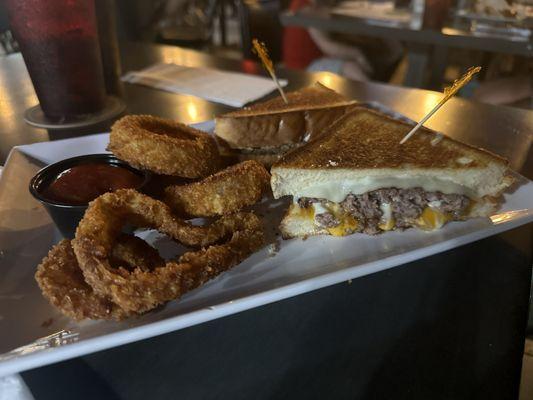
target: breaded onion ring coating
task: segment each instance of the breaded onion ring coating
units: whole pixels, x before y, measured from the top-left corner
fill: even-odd
[[[256,203],[270,187],[270,174],[261,164],[255,161],[246,161],[227,168],[198,182],[185,185],[173,185],[165,188],[165,202],[175,211],[181,214],[205,217],[233,213],[245,207]]]
[[[81,320],[86,318],[95,319],[122,319],[135,314],[126,311],[111,301],[110,296],[102,296],[95,293],[91,286],[87,285],[72,248],[70,240],[62,240],[50,250],[48,254],[37,268],[35,277],[45,298],[65,315],[76,320]],[[164,264],[157,251],[140,239],[130,235],[121,235],[113,251],[112,256],[115,263],[120,263],[131,268],[133,262],[154,267]]]
[[[103,195],[91,202],[76,232],[76,237],[72,241],[72,245],[86,282],[99,294],[111,296],[112,300],[127,312],[142,313],[170,300],[180,297],[184,292],[240,262],[263,244],[263,235],[261,222],[253,213],[241,213],[223,217],[209,226],[194,226],[175,217],[164,203],[139,193],[131,189],[124,189]],[[130,272],[123,268],[113,268],[110,262],[113,247],[122,227],[127,220],[139,226],[154,228],[187,245],[203,247],[220,241],[230,236],[230,240],[226,243],[186,254],[177,262],[170,262],[152,271],[144,271],[139,267]]]
[[[91,202],[78,226],[73,244],[74,248],[83,241],[106,244],[105,248],[95,247],[95,251],[109,252],[112,248],[116,238],[121,231],[124,222],[129,222],[140,228],[152,228],[187,246],[196,247],[205,247],[229,237],[235,231],[244,229],[248,226],[241,214],[236,214],[224,216],[207,226],[194,225],[175,216],[167,205],[160,201],[138,192],[133,189],[120,189],[110,193],[106,193]]]
[[[152,270],[165,264],[164,260],[156,249],[152,247],[140,238],[133,235],[122,234],[119,238],[112,250],[111,264],[115,267],[122,267],[129,270],[137,268],[148,271]]]
[[[129,273],[110,268],[103,259],[93,261],[91,267],[101,284],[105,285],[113,300],[125,310],[130,312],[143,313],[171,300],[177,299],[187,292],[199,286],[241,262],[262,246],[264,241],[262,230],[244,230],[235,232],[229,241],[220,245],[214,245],[198,251],[185,253],[177,262],[169,262],[164,266],[149,272],[136,269]],[[249,214],[246,218],[258,218],[253,214]]]
[[[110,141],[107,149],[120,159],[125,161],[136,168],[148,170],[160,174],[178,176],[188,178],[196,178],[208,176],[220,168],[221,160],[215,140],[208,134],[172,120],[145,115],[128,115],[115,122],[111,128]]]

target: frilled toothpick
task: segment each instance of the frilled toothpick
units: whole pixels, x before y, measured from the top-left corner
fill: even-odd
[[[438,104],[400,141],[400,145],[401,144],[405,143],[426,121],[439,109],[452,97],[464,86],[471,80],[473,76],[481,70],[481,67],[470,67],[466,73],[461,77],[454,81],[452,85],[445,88],[444,91],[444,96]]]
[[[288,101],[284,92],[279,82],[275,73],[271,59],[269,58],[268,51],[264,43],[260,42],[256,39],[253,39],[252,42],[253,46],[253,50],[258,56],[261,60],[264,67],[269,73],[271,77],[275,83],[280,94],[286,104],[288,104]]]

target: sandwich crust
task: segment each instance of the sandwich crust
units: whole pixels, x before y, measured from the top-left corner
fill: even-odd
[[[356,101],[348,99],[344,96],[316,81],[315,84],[296,91],[288,92],[286,96],[289,104],[285,103],[281,96],[240,109],[223,115],[217,118],[239,118],[263,115],[285,113],[297,111],[320,109],[328,107],[333,107],[344,106],[357,103]]]
[[[303,146],[289,152],[273,165],[271,184],[275,199],[287,195],[310,197],[323,197],[316,191],[320,185],[323,195],[325,186],[332,197],[340,198],[355,190],[369,191],[385,187],[422,187],[426,190],[465,194],[473,198],[488,196],[497,197],[514,182],[506,160],[489,152],[457,141],[438,133],[422,128],[408,141],[400,146],[400,141],[410,129],[410,125],[374,111],[360,107],[336,121],[327,133]],[[339,183],[337,190],[334,184]]]
[[[408,133],[412,126],[404,122],[396,120],[378,112],[360,107],[340,118],[330,129],[330,134],[323,138],[286,154],[274,167],[283,168],[332,169],[423,168],[445,168],[456,169],[484,167],[491,163],[497,163],[503,166],[507,166],[506,160],[485,150],[479,149],[424,128],[402,145],[398,143]]]

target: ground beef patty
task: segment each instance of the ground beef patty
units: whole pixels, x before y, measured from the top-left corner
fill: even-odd
[[[310,206],[314,203],[316,202],[318,203],[326,200],[323,200],[316,198],[302,197],[297,200],[298,205],[302,208],[306,208]]]
[[[359,221],[359,230],[369,234],[375,234],[381,231],[379,227],[383,214],[381,207],[382,202],[390,204],[396,228],[404,229],[411,226],[413,220],[419,217],[428,204],[444,213],[450,214],[454,218],[459,218],[470,204],[469,198],[463,195],[455,194],[446,194],[439,192],[427,192],[420,188],[405,189],[387,188],[369,192],[359,195],[349,194],[340,204],[343,210],[354,216]],[[320,227],[329,228],[337,226],[340,222],[330,213],[322,213],[315,216],[315,220]],[[326,200],[314,198],[300,198],[297,203],[304,208],[311,206],[315,202],[327,203]]]
[[[334,215],[328,212],[324,212],[326,213],[322,213],[315,215],[315,220],[319,226],[326,228],[333,228],[339,225],[340,221],[334,217]]]

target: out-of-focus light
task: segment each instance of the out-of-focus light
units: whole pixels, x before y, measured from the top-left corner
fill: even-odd
[[[14,100],[11,94],[12,87],[10,87],[9,83],[9,79],[4,73],[0,73],[0,120],[4,129],[12,129],[14,125],[13,121],[15,114],[15,110],[13,106]]]
[[[328,87],[330,87],[331,86],[333,82],[333,78],[331,73],[327,72],[321,72],[319,76],[318,81],[324,85]]]
[[[164,63],[174,63],[174,64],[187,66],[189,65],[189,61],[186,53],[182,52],[177,52],[172,49],[173,48],[162,48],[161,51],[162,58]]]
[[[195,122],[198,116],[198,109],[196,104],[192,100],[187,103],[186,108],[188,114],[192,121],[193,119]]]
[[[423,100],[424,111],[424,115],[425,115],[431,111],[443,97],[443,94],[437,93],[426,93]]]
[[[490,217],[491,220],[493,224],[499,224],[511,221],[521,217],[524,217],[529,215],[529,210],[525,209],[521,209],[523,210],[517,210],[509,211],[497,214]]]

